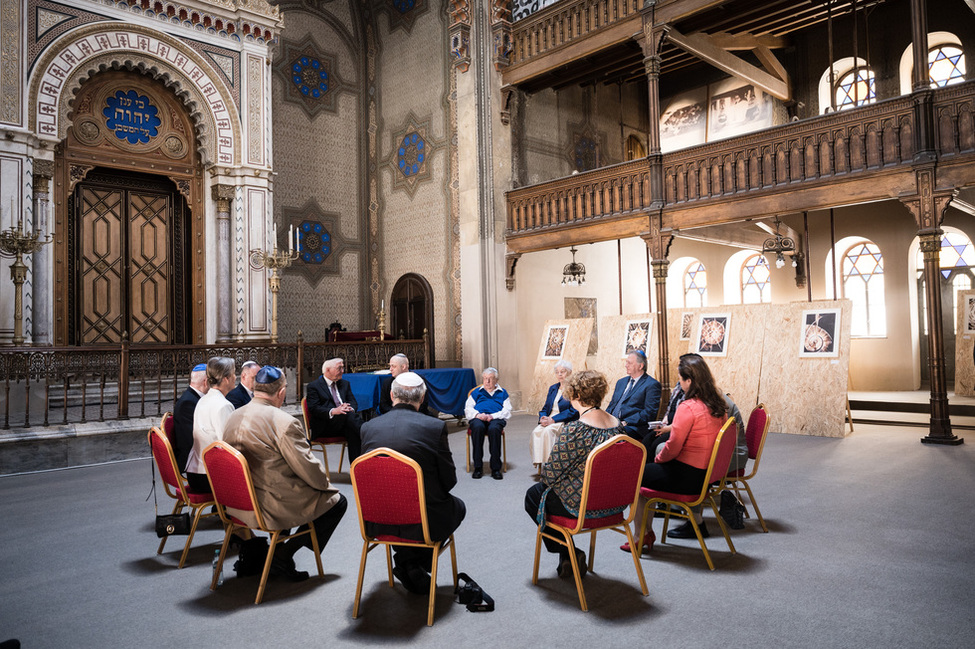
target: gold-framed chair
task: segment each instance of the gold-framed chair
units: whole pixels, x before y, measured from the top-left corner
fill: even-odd
[[[307,402],[307,397],[303,397],[301,401],[301,407],[306,434],[308,438],[309,444],[314,451],[316,449],[321,451],[326,475],[330,478],[327,452],[326,447],[329,445],[341,445],[340,462],[337,472],[341,473],[341,468],[344,460],[344,456],[347,446],[347,440],[340,436],[312,438],[312,431],[310,421],[310,414]]]
[[[472,430],[469,421],[466,433],[466,470],[469,474],[472,470],[471,447],[471,440]],[[501,430],[503,465],[502,470],[505,474],[507,471],[506,446],[505,425]],[[482,386],[477,386],[468,392],[468,397],[475,390]]]
[[[770,419],[764,404],[758,404],[749,415],[745,434],[748,450],[748,456],[753,462],[750,473],[746,476],[744,469],[730,472],[719,489],[727,486],[734,490],[739,500],[743,501],[740,490],[740,486],[744,487],[746,491],[764,532],[769,532],[748,482],[756,475],[769,429]],[[745,506],[745,515],[749,516],[747,506]]]
[[[192,521],[191,528],[178,564],[178,569],[183,567],[199,522],[202,517],[216,515],[203,512],[215,504],[212,494],[192,491],[178,469],[172,446],[166,434],[158,427],[152,427],[148,433],[148,440],[154,460],[166,493],[177,501],[171,514],[178,514],[188,505],[192,511]],[[156,553],[161,554],[169,537],[165,536],[161,540]]]
[[[216,589],[233,532],[238,529],[263,531],[270,535],[270,542],[255,602],[259,604],[262,600],[276,546],[282,541],[310,534],[319,577],[324,576],[318,541],[314,526],[310,520],[307,529],[290,534],[286,530],[270,528],[265,522],[255,491],[248,463],[241,453],[223,441],[215,441],[203,451],[203,460],[219,514],[225,526],[225,535],[211,584],[211,591]],[[256,520],[256,525],[252,525],[229,513],[226,508],[251,512]]]
[[[638,538],[644,538],[646,527],[653,519],[654,509],[657,504],[664,505],[664,522],[660,541],[666,544],[669,521],[671,516],[689,521],[699,542],[709,567],[713,572],[715,568],[692,509],[708,500],[732,554],[736,553],[726,525],[719,513],[714,497],[720,490],[720,480],[713,476],[727,474],[737,437],[734,417],[730,417],[721,428],[714,444],[702,488],[699,494],[680,494],[644,488],[640,490],[642,496],[647,499],[643,513],[643,527],[639,532]]]
[[[173,413],[171,411],[167,411],[162,416],[159,428],[163,431],[172,446],[175,446],[174,431],[174,427],[175,421],[173,417]]]
[[[541,548],[545,537],[567,548],[581,609],[588,610],[573,541],[573,535],[590,533],[590,546],[588,564],[589,571],[593,571],[595,548],[596,532],[609,529],[626,536],[643,594],[648,596],[648,590],[640,561],[640,547],[634,543],[630,525],[637,509],[642,477],[646,461],[646,447],[625,435],[616,435],[592,449],[586,461],[579,511],[577,518],[546,515],[544,523],[537,529],[532,583],[537,585]],[[561,536],[543,532],[546,526],[556,530]],[[621,510],[616,513],[603,514],[616,509]],[[628,506],[629,512],[625,517],[623,512]]]
[[[368,553],[380,546],[385,546],[389,587],[393,587],[391,546],[425,547],[432,551],[431,576],[430,580],[427,625],[432,627],[433,623],[437,571],[439,555],[449,548],[454,589],[458,583],[456,554],[453,534],[443,542],[431,540],[426,511],[425,493],[422,469],[414,460],[390,448],[379,448],[362,455],[352,462],[350,470],[363,544],[352,617],[357,619]],[[420,525],[424,540],[409,539],[387,534],[372,535],[367,530],[366,521],[382,525]]]

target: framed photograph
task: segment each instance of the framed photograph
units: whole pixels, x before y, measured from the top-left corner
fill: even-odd
[[[661,114],[660,123],[661,151],[668,152],[704,143],[706,138],[707,116],[707,88],[703,87],[674,96],[666,105]]]
[[[726,356],[730,321],[730,313],[722,314],[701,314],[698,321],[695,351],[703,356]]]
[[[683,341],[692,339],[693,326],[694,322],[694,312],[683,312],[681,318],[680,335],[679,340]]]
[[[549,325],[546,337],[545,350],[543,355],[543,359],[558,360],[562,358],[563,353],[568,330],[568,325]]]
[[[775,117],[774,98],[752,85],[734,78],[712,84],[709,88],[709,101],[707,127],[707,141],[712,141],[744,134],[773,126]]]
[[[975,333],[975,296],[969,294],[965,301],[964,332],[969,333]]]
[[[640,351],[647,355],[650,334],[651,320],[639,320],[626,322],[625,336],[622,357],[625,358],[630,353],[634,351]]]
[[[801,358],[838,357],[838,336],[841,310],[837,309],[803,310],[799,346],[799,354]]]

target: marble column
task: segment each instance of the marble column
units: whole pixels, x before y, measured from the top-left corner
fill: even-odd
[[[32,255],[32,342],[35,346],[40,345],[49,346],[53,343],[51,326],[53,322],[52,302],[53,286],[51,267],[52,263],[53,246],[45,245]],[[54,173],[54,162],[46,160],[33,160],[33,194],[34,228],[42,240],[52,232],[50,205],[50,183]]]
[[[231,251],[231,223],[230,202],[234,195],[234,187],[230,185],[215,185],[212,189],[212,196],[216,205],[217,243],[217,334],[216,343],[233,342],[233,287],[232,283],[233,269]]]

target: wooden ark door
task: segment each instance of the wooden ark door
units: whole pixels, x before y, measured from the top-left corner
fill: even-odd
[[[180,344],[188,342],[185,232],[186,208],[184,200],[170,180],[155,176],[97,168],[75,187],[69,208],[72,234],[70,268],[71,329],[70,340],[77,345],[117,344],[126,339],[139,344]]]
[[[420,275],[409,273],[401,277],[396,283],[392,292],[392,335],[396,338],[421,339],[425,329],[428,335],[431,355],[431,366],[435,366],[434,355],[435,351],[434,338],[433,299],[432,290],[428,282]]]

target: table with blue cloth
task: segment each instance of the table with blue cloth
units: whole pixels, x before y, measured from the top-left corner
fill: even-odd
[[[478,385],[474,371],[470,368],[438,368],[414,370],[426,383],[428,404],[434,410],[460,418],[464,417],[464,407],[469,391]],[[380,385],[389,373],[378,374],[368,373],[344,373],[343,378],[348,380],[357,402],[359,411],[375,408],[380,402]]]

